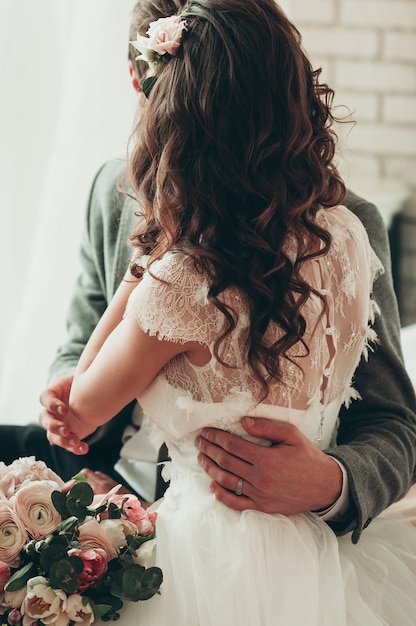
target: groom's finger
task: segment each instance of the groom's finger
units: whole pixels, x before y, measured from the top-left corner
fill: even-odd
[[[238,482],[240,478],[244,479],[246,488],[245,491],[247,496],[247,491],[250,484],[248,478],[250,471],[250,466],[234,457],[226,454],[218,448],[216,455],[213,451],[213,446],[207,442],[200,438],[195,444],[200,451],[197,458],[201,466],[208,475],[225,490],[232,492],[236,491]],[[211,455],[215,456],[217,460],[215,462],[212,457],[202,451],[205,450]]]
[[[213,481],[211,485],[211,489],[218,501],[230,508],[239,511],[251,509],[257,510],[258,508],[255,501],[246,495],[245,495],[244,491],[248,486],[245,482],[243,486],[243,491],[241,495],[237,495],[234,491],[228,490],[224,488],[217,482]]]
[[[237,463],[242,461],[249,464],[254,464],[258,456],[258,445],[247,440],[238,435],[216,428],[208,427],[203,429],[197,440],[197,446],[199,450],[211,458],[219,465],[225,469],[232,471],[241,469],[241,466]]]
[[[320,450],[291,423],[277,422],[261,418],[243,418],[243,425],[251,434],[269,440],[271,445],[267,447],[246,441],[239,437],[216,429],[204,429],[197,441],[197,446],[202,454],[198,459],[202,466],[213,480],[211,487],[217,498],[225,504],[238,510],[242,508],[252,508],[268,513],[279,513],[287,515],[314,510],[325,509],[332,505],[341,492],[342,484],[342,471],[335,461]],[[250,503],[235,494],[238,477],[243,478],[246,486],[243,492],[249,499]]]

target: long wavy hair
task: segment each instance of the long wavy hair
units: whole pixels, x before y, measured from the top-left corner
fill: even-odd
[[[157,68],[158,78],[134,133],[135,145],[131,155],[128,175],[143,218],[130,240],[141,252],[150,255],[150,262],[160,258],[169,250],[178,249],[193,257],[196,266],[209,277],[209,298],[224,314],[224,331],[216,342],[214,354],[221,362],[221,343],[236,325],[237,313],[221,301],[220,294],[232,284],[247,294],[250,310],[248,363],[267,395],[268,383],[281,377],[280,357],[290,358],[290,348],[302,340],[307,326],[301,308],[315,289],[301,278],[301,267],[307,261],[326,253],[331,243],[330,236],[314,219],[318,209],[331,207],[343,201],[345,188],[334,164],[336,136],[332,128],[334,117],[331,111],[333,92],[327,85],[319,82],[320,70],[314,71],[301,46],[301,35],[273,0],[189,0],[181,14],[189,26],[177,55]],[[281,337],[270,346],[264,333],[272,321],[283,330]],[[298,258],[293,262],[284,252],[289,234],[296,241]]]

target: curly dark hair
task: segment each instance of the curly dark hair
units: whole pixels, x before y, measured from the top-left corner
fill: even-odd
[[[215,356],[221,360],[221,343],[236,325],[237,313],[222,303],[218,296],[232,284],[247,294],[250,305],[249,364],[267,394],[268,382],[280,378],[280,357],[289,357],[289,348],[302,341],[306,324],[301,308],[315,289],[302,279],[300,269],[306,261],[325,254],[331,242],[329,233],[317,225],[315,218],[318,209],[331,207],[343,201],[345,186],[333,162],[336,144],[331,107],[334,93],[327,85],[319,82],[320,70],[314,71],[301,45],[300,33],[273,0],[190,0],[181,15],[189,26],[178,54],[166,62],[162,60],[157,69],[158,78],[134,134],[135,144],[129,164],[129,180],[144,218],[130,239],[152,261],[162,257],[167,250],[179,249],[192,256],[198,268],[208,274],[210,285],[209,298],[225,315],[225,330],[215,345]],[[269,322],[276,322],[283,331],[281,338],[270,346],[264,338]],[[284,252],[289,233],[297,245],[297,260],[290,260]]]

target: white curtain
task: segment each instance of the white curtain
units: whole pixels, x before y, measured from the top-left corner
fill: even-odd
[[[0,294],[0,423],[36,421],[39,410],[38,397],[46,382],[48,369],[58,344],[65,338],[65,318],[71,292],[78,269],[78,247],[89,187],[96,171],[105,160],[115,157],[124,157],[134,115],[134,93],[129,80],[127,54],[130,13],[136,0],[0,0]]]
[[[0,423],[25,423],[37,420],[39,409],[38,397],[47,380],[47,373],[57,347],[65,339],[65,317],[75,278],[79,270],[78,250],[82,225],[89,188],[96,171],[105,160],[115,157],[124,157],[134,115],[135,101],[127,70],[127,48],[130,14],[136,0],[0,0],[0,294]],[[289,0],[280,3],[285,10],[289,9]]]

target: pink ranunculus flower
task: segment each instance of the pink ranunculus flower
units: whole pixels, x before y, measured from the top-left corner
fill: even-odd
[[[91,549],[84,551],[79,548],[75,548],[68,551],[68,555],[72,556],[73,555],[78,557],[82,560],[84,567],[82,572],[78,575],[77,580],[79,587],[79,591],[82,592],[91,587],[94,587],[98,581],[108,569],[106,552],[100,548]]]
[[[23,625],[30,624],[36,620],[40,620],[44,625],[53,624],[56,626],[68,626],[68,619],[66,613],[66,605],[67,599],[66,595],[62,590],[51,588],[46,578],[42,576],[36,576],[28,581],[26,596],[22,604],[21,611],[23,615]]]
[[[87,626],[91,625],[94,621],[94,615],[92,607],[89,603],[85,604],[83,602],[83,597],[79,594],[71,594],[67,600],[66,612],[69,620],[71,620],[80,626]]]
[[[63,488],[65,482],[42,461],[36,460],[34,456],[29,457],[22,457],[7,465],[0,461],[0,493],[7,499],[13,496],[16,491],[23,485],[33,481],[44,480],[52,480],[57,483],[59,489]]]
[[[24,525],[17,516],[11,504],[7,501],[0,500],[0,560],[8,565],[12,567],[17,567],[20,562],[20,558],[19,553],[29,538]]]
[[[52,503],[51,496],[52,491],[57,490],[59,486],[54,481],[44,480],[40,480],[31,482],[22,486],[10,500],[17,516],[24,525],[31,537],[37,540],[44,538],[58,528],[61,521],[61,516]]]
[[[81,545],[81,550],[84,552],[91,549],[102,549],[106,552],[107,561],[109,561],[117,556],[117,550],[109,539],[107,535],[98,520],[94,518],[83,523],[79,528],[79,541]]]
[[[1,561],[0,562],[0,591],[1,593],[4,589],[5,585],[9,579],[11,573],[10,568],[5,562]]]
[[[100,497],[100,501],[94,504],[95,506],[104,502],[115,504],[117,507],[122,508],[125,514],[125,518],[136,526],[137,531],[141,534],[149,534],[153,532],[157,514],[157,512],[149,512],[143,508],[137,496],[130,494],[117,493],[121,485],[119,485],[109,491],[104,497]],[[104,515],[100,516],[103,520],[108,516],[107,510]]]
[[[183,32],[187,30],[186,23],[177,16],[169,16],[171,17],[161,18],[154,22],[150,23],[147,33],[149,38],[148,47],[161,55],[168,53],[173,56],[175,56],[182,42]]]

